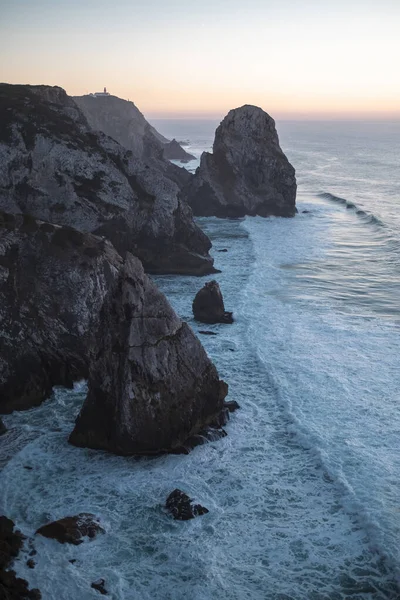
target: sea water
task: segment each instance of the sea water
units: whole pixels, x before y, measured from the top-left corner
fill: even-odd
[[[16,564],[17,572],[42,590],[44,600],[99,598],[89,583],[104,577],[111,598],[139,600],[352,600],[399,599],[400,551],[400,410],[400,310],[399,123],[281,123],[277,124],[282,146],[297,170],[299,214],[295,218],[197,219],[210,238],[227,310],[234,310],[235,324],[206,326],[193,322],[190,303],[206,278],[163,276],[155,279],[181,317],[193,327],[230,388],[229,396],[242,406],[227,425],[228,438],[195,448],[190,455],[135,460],[68,446],[67,438],[85,395],[85,383],[77,384],[73,391],[58,389],[41,407],[4,418],[11,431],[1,441],[0,510],[15,520],[27,536],[49,520],[86,511],[99,515],[107,533],[75,548],[36,536],[36,569],[27,569],[24,555]],[[163,135],[189,141],[188,151],[196,155],[211,147],[216,122],[200,121],[154,122]],[[164,512],[165,497],[178,486],[211,511],[192,522],[175,522]],[[210,337],[197,332],[205,329],[218,333]],[[194,161],[186,166],[192,170],[199,163]]]

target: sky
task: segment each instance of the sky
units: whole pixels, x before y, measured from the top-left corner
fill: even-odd
[[[230,109],[245,104],[257,104],[278,119],[359,118],[400,118],[400,0],[196,0],[0,0],[0,82],[60,85],[71,95],[79,95],[102,90],[105,85],[112,94],[133,101],[149,117],[221,117]]]

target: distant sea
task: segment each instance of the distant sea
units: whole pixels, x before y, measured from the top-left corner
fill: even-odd
[[[398,600],[400,575],[400,122],[285,122],[276,123],[283,149],[297,170],[299,214],[294,218],[196,219],[213,242],[213,253],[226,308],[234,312],[235,324],[206,326],[219,335],[199,337],[230,387],[230,398],[238,401],[242,409],[232,416],[225,439],[196,448],[190,455],[136,460],[68,446],[67,437],[85,394],[85,384],[78,384],[73,392],[60,389],[41,407],[5,417],[6,426],[13,428],[0,477],[0,510],[15,520],[27,535],[48,520],[88,510],[101,517],[108,532],[91,543],[72,548],[37,538],[37,567],[30,571],[21,558],[16,571],[42,590],[44,600],[98,599],[89,583],[102,576],[114,600]],[[212,146],[216,120],[155,120],[151,122],[165,136],[188,142],[186,149],[197,157]],[[196,292],[208,278],[161,276],[155,278],[181,317],[197,331],[206,328],[192,320],[191,303]],[[164,498],[177,486],[211,510],[207,515],[187,523],[172,521],[163,511]],[[194,171],[198,160],[185,166]]]

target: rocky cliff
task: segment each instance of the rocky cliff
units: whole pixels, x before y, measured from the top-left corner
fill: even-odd
[[[213,272],[212,261],[208,253],[211,244],[208,239],[193,222],[191,210],[178,197],[178,186],[154,162],[139,158],[106,135],[92,130],[85,117],[76,104],[61,88],[55,87],[0,84],[0,209],[16,214],[25,213],[42,220],[106,236],[121,254],[130,250],[143,261],[146,269],[152,272],[201,274]]]
[[[166,300],[144,273],[140,261],[128,255],[113,294],[108,297],[102,309],[97,337],[99,346],[96,358],[91,367],[89,381],[89,393],[69,440],[76,445],[102,449],[121,454],[151,454],[174,450],[182,445],[186,439],[202,430],[207,423],[213,422],[223,408],[223,402],[228,386],[219,380],[217,372],[200,343],[188,325],[179,319]]]
[[[172,144],[147,122],[143,115],[133,102],[122,99],[115,96],[103,96],[97,97],[86,95],[73,98],[87,119],[93,130],[100,131],[111,137],[128,150],[132,152],[133,156],[146,162],[163,173],[163,175],[175,183],[181,188],[186,185],[192,176],[187,170],[170,163],[168,159],[176,159],[189,160],[193,158],[176,142]]]
[[[295,171],[280,148],[274,120],[260,108],[254,106],[246,105],[229,112],[216,131],[212,153],[203,153],[199,167],[184,191],[183,196],[191,206],[195,215],[203,216],[238,217],[246,215],[276,216],[293,216],[295,212],[296,184]]]
[[[122,260],[110,243],[90,234],[84,234],[67,227],[62,227],[36,220],[31,217],[0,212],[0,413],[6,413],[16,409],[24,409],[40,403],[49,395],[53,386],[58,384],[69,386],[75,381],[88,375],[89,354],[93,346],[91,331],[97,323],[105,296],[114,283],[122,264]]]

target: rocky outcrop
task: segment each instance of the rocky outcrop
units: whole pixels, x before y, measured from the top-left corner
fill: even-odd
[[[215,419],[223,408],[223,402],[227,392],[227,385],[219,380],[217,371],[189,326],[178,318],[164,296],[146,276],[139,261],[128,255],[113,294],[108,297],[102,309],[97,337],[99,350],[90,370],[88,395],[70,437],[70,442],[75,445],[106,450],[122,455],[141,454],[154,454],[171,451],[183,445],[186,439],[200,431]]]
[[[274,120],[260,108],[254,106],[246,105],[229,112],[216,131],[212,153],[203,153],[199,167],[184,191],[183,195],[192,208],[195,216],[240,217],[246,215],[268,216],[272,215],[289,217],[295,215],[296,182],[294,169],[280,148]]]
[[[171,154],[181,153],[183,160],[191,160],[191,156],[182,149],[176,141],[172,148],[172,153],[169,149],[171,142],[164,137],[153,127],[147,121],[143,115],[133,102],[124,100],[113,95],[96,97],[86,95],[73,98],[87,119],[92,129],[102,132],[111,137],[128,150],[132,152],[133,156],[149,165],[160,172],[167,178],[177,184],[180,189],[189,182],[192,176],[187,170],[170,163],[167,159],[176,157]]]
[[[220,323],[233,323],[232,312],[225,311],[224,303],[221,291],[218,282],[214,280],[206,283],[203,287],[196,295],[193,302],[192,307],[194,318],[198,321],[209,324]]]
[[[104,298],[113,285],[123,261],[109,242],[93,235],[81,233],[67,227],[62,227],[39,221],[27,216],[0,213],[0,413],[6,413],[16,409],[24,409],[41,403],[50,393],[54,385],[71,386],[73,382],[88,375],[89,354],[93,346],[91,332],[97,322]]]
[[[68,517],[49,523],[39,528],[35,533],[45,537],[56,540],[62,544],[67,543],[77,545],[83,543],[85,537],[92,539],[96,537],[98,533],[104,533],[104,529],[100,525],[97,518],[93,515],[89,513],[81,513],[75,516]]]
[[[160,160],[155,163],[136,156],[114,140],[100,132],[94,132],[75,102],[59,87],[0,84],[0,209],[16,214],[25,213],[44,221],[72,227],[85,233],[90,232],[107,237],[121,254],[130,251],[140,258],[148,271],[158,273],[202,274],[214,271],[211,258],[208,253],[211,243],[202,231],[194,224],[190,208],[178,198],[179,188],[162,170],[168,161]]]
[[[199,504],[193,504],[193,500],[185,493],[178,489],[175,489],[168,497],[166,501],[166,508],[176,520],[189,520],[202,515],[206,514],[210,511]]]
[[[105,586],[105,581],[102,577],[94,582],[91,583],[91,588],[92,588],[99,592],[103,595],[108,595],[108,592],[106,587]]]
[[[196,157],[192,155],[185,151],[174,138],[172,141],[164,145],[163,153],[165,158],[169,160],[179,160],[182,162],[188,162],[195,159]]]
[[[24,537],[15,527],[14,522],[4,516],[0,516],[0,598],[3,600],[41,600],[41,595],[38,589],[29,590],[27,581],[17,577],[15,571],[10,570],[13,561],[18,555],[23,546]]]

